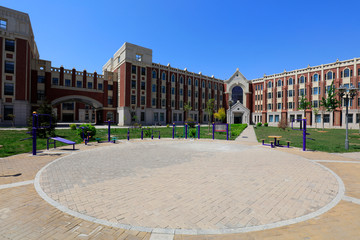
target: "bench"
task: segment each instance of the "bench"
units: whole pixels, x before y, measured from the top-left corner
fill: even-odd
[[[73,145],[73,150],[75,150],[75,145],[76,143],[67,139],[66,139],[59,137],[51,137],[47,139],[47,150],[49,150],[49,145],[52,144],[54,145],[54,148],[56,148],[56,141],[58,141],[69,145]],[[52,142],[48,141],[51,139],[55,141]]]
[[[116,137],[111,137],[111,141],[114,143],[117,143],[115,142],[119,139]]]
[[[101,142],[101,138],[95,138],[95,139],[99,144]]]

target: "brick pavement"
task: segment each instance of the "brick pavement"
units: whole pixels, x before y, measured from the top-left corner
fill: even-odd
[[[103,225],[76,218],[54,208],[38,196],[32,184],[24,186],[5,189],[0,190],[0,239],[150,239],[150,234],[145,232],[131,231]],[[338,205],[321,215],[309,220],[290,225],[267,230],[236,234],[191,236],[187,235],[175,235],[173,239],[357,239],[360,234],[360,205],[344,201],[341,201]],[[358,178],[359,174],[359,163],[346,163],[346,161],[354,161],[344,155],[332,157],[336,154],[318,153],[303,153],[295,149],[285,149],[291,154],[314,160],[325,160],[344,161],[344,163],[338,162],[319,162],[323,165],[331,169],[343,179],[346,189],[345,194],[355,198],[360,195]],[[47,163],[52,161],[54,156],[43,155],[41,159],[33,161],[34,158],[27,155],[23,157],[13,156],[11,162],[8,158],[0,159],[1,174],[15,173],[21,167],[22,176],[21,181],[32,180],[36,172]],[[187,164],[198,160],[170,165],[159,160],[153,169],[158,170],[166,167],[171,170],[171,166]],[[0,178],[0,184],[10,183],[19,181],[14,177]],[[138,174],[141,169],[131,172],[123,172],[125,178],[130,177],[132,173]],[[82,146],[80,150],[101,147],[107,144],[101,144],[97,146]],[[196,174],[204,169],[198,169],[191,172]],[[283,152],[283,149],[276,149],[272,152]],[[268,155],[269,161],[273,161],[273,156]],[[229,146],[223,146],[224,152]],[[14,169],[13,173],[5,170]],[[158,237],[153,234],[154,240]],[[205,156],[199,156],[199,160]],[[239,150],[238,156],[242,155]],[[139,195],[143,193],[140,189]],[[96,195],[102,192],[95,192]],[[214,154],[210,150],[210,155]],[[185,174],[180,172],[180,176]]]

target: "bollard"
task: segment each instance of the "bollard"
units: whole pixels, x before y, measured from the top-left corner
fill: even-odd
[[[127,137],[128,142],[130,137],[130,132],[128,128]]]
[[[187,126],[188,126],[186,122],[185,124],[185,139],[187,139]]]
[[[174,140],[175,132],[175,123],[173,123],[172,139],[173,138]]]
[[[228,123],[226,123],[226,140],[229,140],[229,134],[228,127]]]
[[[143,140],[143,129],[141,129],[141,140]]]
[[[215,133],[215,124],[213,122],[213,134],[212,138],[214,141]]]
[[[200,124],[198,124],[198,139],[200,139]]]
[[[305,117],[303,120],[303,151],[306,151],[306,121],[307,121]]]

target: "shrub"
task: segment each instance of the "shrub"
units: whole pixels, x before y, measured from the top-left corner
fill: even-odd
[[[86,138],[88,136],[90,137],[88,138],[94,137],[96,134],[96,129],[93,125],[89,124],[82,124],[82,126],[81,124],[77,130],[77,133],[82,140],[83,138],[84,137]]]
[[[77,129],[76,124],[70,124],[70,129],[72,130],[76,130]]]
[[[144,128],[143,132],[145,137],[151,137],[152,132],[150,128],[148,127],[146,128]]]
[[[288,126],[288,121],[285,119],[281,119],[279,123],[278,124],[278,128],[282,128],[280,129],[285,130]]]
[[[195,122],[192,118],[188,118],[186,121],[187,124],[188,122],[188,126],[191,128],[194,128],[196,123]]]
[[[262,125],[261,121],[260,123],[259,121],[257,124],[258,127],[261,127]]]
[[[268,127],[268,123],[267,122],[263,124],[265,125],[263,126]]]
[[[196,129],[191,129],[189,133],[189,137],[193,138],[196,137]]]
[[[170,127],[168,123],[166,127],[169,128]]]

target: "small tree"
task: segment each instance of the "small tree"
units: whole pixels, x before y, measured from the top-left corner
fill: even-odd
[[[224,108],[220,108],[217,113],[214,113],[214,118],[220,121],[220,122],[224,122],[224,121],[226,117],[225,109]]]
[[[279,128],[285,131],[285,130],[288,126],[288,121],[284,118],[285,119],[282,118],[278,124],[278,128]]]
[[[15,120],[16,116],[13,114],[8,114],[7,117],[9,117],[11,119],[12,123],[12,127],[15,127]]]
[[[314,108],[313,106],[313,111],[315,118],[315,128],[317,128],[316,116],[317,116],[319,112],[319,108]]]
[[[307,101],[307,98],[303,95],[305,94],[301,94],[301,98],[299,104],[299,108],[300,110],[304,110],[304,118],[306,115],[306,111],[307,109],[311,109],[311,102]],[[301,124],[300,127],[301,129]]]
[[[191,103],[189,102],[187,103],[185,103],[184,106],[184,112],[185,110],[187,117],[186,115],[187,120],[191,118],[189,118],[189,113],[192,109]]]
[[[320,106],[321,106],[328,111],[333,113],[335,109],[339,107],[340,106],[340,102],[336,99],[336,95],[335,88],[333,80],[327,91],[327,96],[326,98],[322,97],[322,99],[320,102]],[[324,128],[324,113],[323,115],[323,120],[322,118],[323,130]]]
[[[211,117],[213,116],[214,110],[214,103],[215,99],[210,99],[206,102],[206,106],[205,110],[208,114],[209,117],[208,122],[208,130],[210,133],[210,129]]]

